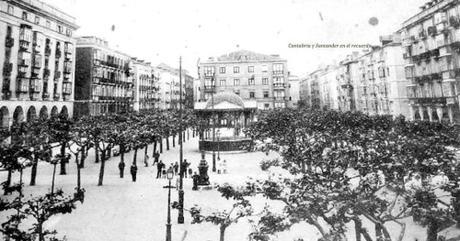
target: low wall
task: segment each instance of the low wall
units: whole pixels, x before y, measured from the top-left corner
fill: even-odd
[[[199,150],[202,151],[218,151],[222,152],[233,151],[249,151],[251,146],[252,146],[252,140],[247,138],[243,139],[223,140],[216,141],[208,140],[200,140],[199,143]]]

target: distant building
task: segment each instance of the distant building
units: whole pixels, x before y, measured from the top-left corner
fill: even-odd
[[[403,58],[400,38],[400,34],[396,34],[381,37],[382,46],[375,46],[361,53],[355,52],[348,56],[336,65],[331,65],[317,69],[306,78],[302,80],[302,95],[310,95],[308,96],[301,96],[309,108],[332,109],[342,111],[360,111],[372,115],[391,115],[395,116],[402,115],[408,117],[410,116],[406,92],[407,81],[404,76],[404,62]]]
[[[200,83],[200,101],[207,101],[214,94],[224,92],[232,92],[238,95],[244,100],[256,100],[258,109],[264,109],[283,108],[287,107],[289,96],[287,61],[279,57],[279,55],[264,55],[244,50],[234,52],[214,58],[214,57],[209,58],[205,61],[199,61],[198,66],[198,71]]]
[[[460,54],[460,16],[458,11],[460,3],[454,0],[444,0],[442,1],[430,1],[421,7],[421,11],[412,17],[403,22],[401,32],[403,40],[403,51],[406,65],[405,70],[405,74],[408,81],[407,86],[407,94],[410,101],[410,118],[417,120],[442,121],[460,124],[459,98],[460,68],[459,58]]]
[[[88,37],[80,37],[77,41],[77,47],[75,97],[75,104],[74,115],[78,117],[85,115],[99,115],[107,113],[118,113],[129,112],[133,110],[133,97],[134,87],[132,67],[130,67],[131,57],[114,49],[109,48],[108,42],[97,37],[90,36]]]
[[[294,75],[290,75],[288,79],[289,88],[289,92],[288,97],[289,95],[288,106],[290,108],[298,108],[298,106],[300,99],[300,81],[299,77]]]
[[[133,108],[135,112],[136,111],[154,109],[159,107],[159,99],[158,95],[159,85],[159,74],[155,72],[154,68],[152,67],[150,62],[147,62],[133,58],[131,61],[131,68],[133,73],[134,85],[134,104]]]
[[[163,63],[156,67],[157,70],[160,76],[159,77],[159,96],[160,102],[159,107],[162,109],[179,109],[180,97],[180,73],[179,69],[174,68]],[[183,108],[193,108],[193,84],[194,78],[188,74],[188,71],[182,69],[182,88]]]
[[[8,128],[14,123],[26,121],[39,117],[44,118],[61,113],[72,117],[74,95],[73,91],[75,62],[75,39],[71,36],[78,27],[75,23],[75,18],[49,5],[37,0],[20,1],[16,0],[9,1],[0,1],[0,54],[0,82],[1,90],[0,113],[0,128]]]

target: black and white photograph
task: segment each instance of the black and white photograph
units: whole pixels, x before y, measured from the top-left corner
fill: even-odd
[[[43,0],[0,0],[0,240],[11,241],[460,241],[460,0]]]

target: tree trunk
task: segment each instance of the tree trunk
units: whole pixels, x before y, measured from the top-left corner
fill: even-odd
[[[366,241],[373,241],[367,230],[368,229],[363,228],[362,227],[361,232],[363,236]]]
[[[103,184],[103,180],[105,165],[105,159],[106,159],[105,155],[106,153],[104,149],[102,152],[101,150],[101,160],[100,160],[101,162],[99,175],[98,186],[102,186]]]
[[[175,146],[175,142],[176,134],[174,134],[172,135],[172,139],[173,149]]]
[[[220,241],[224,241],[225,235],[225,233],[226,227],[220,227]]]
[[[95,148],[94,146],[95,152],[95,163],[98,163],[99,161],[99,153],[98,149],[99,143],[95,143]]]
[[[37,225],[37,230],[39,238],[39,241],[45,241],[45,237],[43,231],[43,222],[41,222],[39,221]]]
[[[60,175],[66,175],[66,161],[67,161],[65,157],[65,148],[67,143],[61,143],[60,153],[61,157],[60,164]]]
[[[170,150],[170,146],[169,137],[168,135],[166,138],[166,150]]]
[[[160,153],[163,153],[163,139],[161,136],[159,140],[160,149]]]
[[[361,241],[361,237],[362,223],[360,219],[358,218],[353,218],[354,223],[355,225],[355,229],[356,241]]]
[[[30,186],[35,186],[36,182],[36,178],[38,165],[38,158],[34,153],[34,160],[31,170],[31,175]]]
[[[138,147],[134,148],[134,151],[133,162],[132,162],[134,166],[137,166],[137,156],[138,148],[136,148]]]
[[[427,241],[437,241],[437,234],[439,230],[439,226],[437,222],[432,220],[428,225],[427,232]]]
[[[383,235],[381,225],[380,223],[376,223],[375,226],[375,233],[376,241],[383,241]]]
[[[187,131],[187,140],[190,140],[190,132],[188,128]]]
[[[79,157],[79,153],[77,152],[75,156],[75,160],[77,168],[77,190],[80,190],[81,188],[81,175],[80,168]],[[84,155],[83,152],[82,150],[82,155]]]
[[[192,138],[195,138],[195,129],[192,129]]]
[[[9,186],[10,188],[12,176],[12,171],[10,170],[8,170],[7,178],[6,183],[4,189],[4,195],[7,195],[9,192],[8,191]]]
[[[56,167],[57,163],[55,163],[54,165],[53,163],[53,168],[52,181],[51,190],[51,194],[55,193],[54,192],[55,180],[56,171]]]
[[[145,145],[144,156],[144,163],[146,168],[148,166],[148,162],[147,158],[148,154],[147,155],[148,149],[148,144]]]
[[[124,159],[125,147],[124,145],[120,145],[120,163],[124,163]],[[120,177],[123,178],[124,174],[124,167],[123,169],[119,169],[120,173]]]
[[[157,143],[156,138],[153,144],[152,158],[153,157],[154,157],[155,154],[157,150]]]

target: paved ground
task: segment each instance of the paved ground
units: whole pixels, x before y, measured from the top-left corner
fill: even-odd
[[[94,164],[94,153],[90,153],[86,166],[82,171],[82,185],[87,190],[85,202],[81,205],[71,214],[53,218],[46,225],[57,230],[71,241],[148,241],[165,240],[165,231],[167,200],[167,189],[161,188],[168,183],[166,179],[154,179],[156,169],[151,166],[145,168],[142,164],[144,154],[141,150],[138,154],[138,162],[139,170],[137,182],[133,183],[130,179],[129,172],[129,165],[127,165],[127,174],[124,179],[119,179],[117,165],[120,157],[113,157],[107,162],[104,180],[104,186],[97,186],[99,164]],[[229,174],[219,175],[209,172],[212,183],[223,183],[228,182],[233,184],[244,183],[248,177],[256,178],[265,176],[258,164],[264,157],[264,153],[242,153],[238,154],[221,154],[221,159],[227,159]],[[191,219],[186,212],[186,224],[177,225],[177,210],[172,210],[173,227],[173,241],[180,241],[187,231],[185,241],[197,241],[218,240],[219,236],[218,227],[211,224],[190,224]],[[204,213],[231,208],[231,203],[220,197],[219,193],[214,190],[191,191],[192,179],[185,179],[185,206],[190,207],[196,204],[202,205]],[[43,163],[39,166],[37,186],[33,187],[26,185],[25,193],[32,194],[41,194],[50,189],[52,169],[50,164]],[[276,240],[291,240],[302,237],[306,240],[317,240],[318,236],[316,230],[305,224],[294,226],[291,231],[279,235]],[[225,240],[234,241],[247,240],[247,235],[251,231],[251,227],[245,220],[228,228]],[[68,175],[62,176],[57,176],[56,185],[68,192],[72,192],[76,182],[76,167],[73,161],[68,166]],[[191,167],[196,171],[200,158],[196,137],[184,143],[184,158],[191,162]],[[179,160],[178,145],[169,151],[165,150],[160,159],[168,164]],[[416,236],[424,236],[423,229],[416,227],[409,227],[405,240],[414,241]],[[24,182],[28,185],[30,173],[30,169],[24,172]],[[262,208],[268,200],[256,200],[257,206]],[[126,162],[131,163],[133,152],[126,154]],[[172,195],[172,201],[177,200],[177,191],[173,190]],[[206,159],[211,166],[211,155],[207,154]],[[0,173],[1,181],[6,179],[5,173]],[[352,241],[354,232],[350,232],[349,236]],[[149,145],[149,156],[153,147]],[[368,227],[372,234],[373,227]],[[14,179],[19,180],[16,173]],[[400,230],[395,225],[394,230]]]

